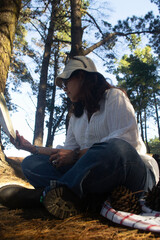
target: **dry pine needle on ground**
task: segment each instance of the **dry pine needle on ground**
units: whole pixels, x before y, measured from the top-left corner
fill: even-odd
[[[99,240],[110,239],[118,240],[123,239],[127,240],[138,239],[140,240],[145,239],[160,239],[160,234],[156,234],[149,232],[145,232],[117,225],[104,218],[105,217],[98,216],[80,215],[63,220],[59,220],[54,218],[48,214],[45,209],[32,209],[28,210],[24,209],[16,210],[10,210],[1,206],[0,211],[0,239],[11,240],[36,240],[36,239],[40,240],[44,239],[51,240]],[[19,165],[15,163],[12,167],[12,161],[7,165],[1,164],[0,160],[0,179],[1,186],[7,184],[15,183],[23,185],[27,187],[32,187],[24,180],[16,176],[16,169],[13,169]],[[14,161],[21,162],[17,160],[17,158],[13,160]],[[20,171],[17,173],[21,175]]]

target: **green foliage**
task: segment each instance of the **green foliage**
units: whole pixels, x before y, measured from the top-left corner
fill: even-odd
[[[157,73],[158,61],[152,56],[151,49],[148,45],[144,49],[136,48],[136,49],[133,54],[129,55],[124,55],[120,61],[117,70],[113,72],[116,74],[117,80],[119,84],[118,85],[126,89],[130,99],[135,108],[136,111],[141,111],[147,107],[149,102],[150,102],[153,91],[157,93],[158,89],[157,87],[159,83]]]
[[[137,36],[136,34],[131,34],[131,35],[127,37],[130,43],[128,45],[130,50],[132,51],[136,49],[139,45],[141,41],[141,36]]]
[[[82,0],[82,7],[83,9],[87,9],[88,8],[90,4],[90,0]]]
[[[150,141],[148,143],[150,148],[150,152],[153,154],[157,154],[160,155],[160,140],[157,138],[153,138],[155,139],[150,139]]]
[[[158,74],[158,59],[152,55],[151,47],[147,46],[144,49],[137,48],[129,55],[125,54],[120,61],[117,70],[114,71],[118,82],[118,86],[125,89],[137,114],[137,120],[141,127],[141,134],[144,141],[144,132],[143,128],[145,128],[145,137],[147,140],[147,120],[152,116],[153,118],[153,112],[158,125],[158,118],[156,112],[156,107],[158,107],[158,99],[157,102],[157,106],[155,106],[155,98],[159,99],[160,91],[159,84],[160,86],[160,80]],[[134,38],[133,46],[133,50],[136,45],[136,38]]]
[[[119,20],[117,25],[114,26],[113,31],[118,32],[122,32],[125,37],[126,35],[126,39],[130,33],[134,33],[133,32],[146,35],[149,39],[150,44],[158,55],[159,55],[160,51],[160,27],[159,29],[160,23],[160,16],[154,16],[153,12],[149,12],[143,17],[137,17],[135,16],[129,17],[125,20],[123,21]],[[160,1],[158,0],[151,0],[151,2],[154,2],[158,7],[160,12]]]

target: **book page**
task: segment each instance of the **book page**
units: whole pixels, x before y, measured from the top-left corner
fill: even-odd
[[[0,96],[0,124],[2,127],[4,132],[6,133],[9,138],[12,137],[14,139],[16,139],[16,134],[13,128],[13,127],[10,117],[6,103],[4,96],[4,95],[1,91]]]

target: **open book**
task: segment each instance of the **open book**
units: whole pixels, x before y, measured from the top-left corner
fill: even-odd
[[[13,128],[13,127],[10,117],[6,103],[4,96],[4,95],[1,91],[0,96],[0,125],[2,126],[3,130],[7,135],[10,138],[14,138],[12,139],[16,140],[16,134]]]

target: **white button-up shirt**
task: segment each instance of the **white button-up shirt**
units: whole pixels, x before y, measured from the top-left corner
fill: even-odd
[[[146,153],[146,148],[139,134],[139,133],[135,116],[135,112],[132,105],[130,101],[123,91],[115,88],[111,88],[105,92],[104,96],[100,102],[100,110],[94,113],[91,118],[89,122],[86,110],[80,118],[75,117],[74,114],[71,116],[68,129],[66,140],[63,147],[58,145],[57,148],[72,149],[72,150],[78,148],[82,149],[89,148],[95,143],[106,142],[110,139],[115,138],[119,138],[124,140],[131,144],[137,151],[140,155],[142,159],[146,164],[153,172],[155,176],[157,182],[159,179],[159,171],[157,162],[151,157]]]

